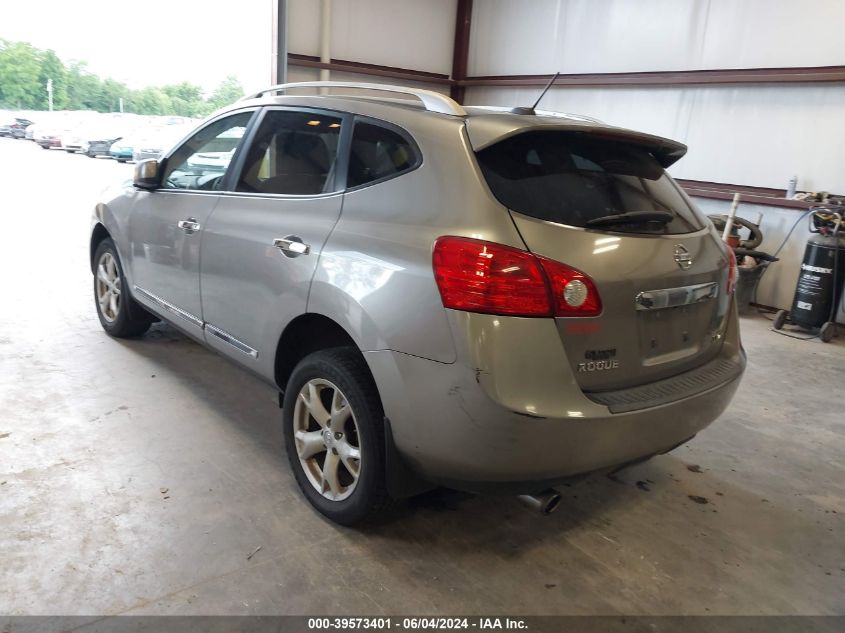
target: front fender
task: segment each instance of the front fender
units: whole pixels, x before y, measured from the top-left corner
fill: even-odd
[[[124,270],[124,275],[130,284],[132,279],[131,252],[129,233],[129,217],[135,198],[136,191],[131,185],[107,191],[107,201],[97,203],[95,207],[91,218],[89,244],[90,252],[90,265],[93,272],[94,265],[93,258],[96,245],[102,237],[102,229],[106,232],[114,243]]]

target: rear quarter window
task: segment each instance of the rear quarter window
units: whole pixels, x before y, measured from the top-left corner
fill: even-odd
[[[628,143],[576,133],[543,131],[518,134],[484,149],[476,154],[482,172],[494,196],[509,209],[538,219],[582,228],[591,220],[624,213],[648,211],[670,212],[674,218],[667,223],[619,224],[604,229],[622,232],[678,234],[696,231],[705,226],[703,216],[690,205],[677,186],[654,157],[644,148]]]
[[[398,132],[379,125],[356,120],[352,138],[347,179],[347,187],[352,188],[394,177],[411,170],[417,166],[419,162],[417,153],[411,142]]]

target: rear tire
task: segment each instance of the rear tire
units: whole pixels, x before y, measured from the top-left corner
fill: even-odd
[[[773,328],[776,330],[781,330],[785,324],[788,314],[786,310],[779,310],[776,314],[773,323]]]
[[[378,392],[365,362],[358,351],[350,346],[314,352],[303,359],[295,368],[286,387],[283,409],[284,437],[288,458],[296,480],[305,497],[317,511],[338,524],[349,526],[374,517],[390,504],[385,477],[385,451],[383,413]]]
[[[95,265],[94,274],[94,298],[98,317],[103,328],[109,335],[118,338],[127,338],[140,336],[148,330],[154,318],[131,297],[117,252],[112,240],[106,237],[97,247],[94,258]]]

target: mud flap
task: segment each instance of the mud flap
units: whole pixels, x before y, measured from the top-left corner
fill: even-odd
[[[385,415],[384,420],[385,454],[385,474],[388,493],[395,499],[408,498],[435,488],[435,485],[425,480],[409,467],[405,460],[396,448],[389,419]]]

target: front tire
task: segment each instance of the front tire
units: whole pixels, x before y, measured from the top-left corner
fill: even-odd
[[[112,240],[107,238],[100,242],[94,255],[94,296],[97,313],[103,329],[110,335],[117,338],[138,337],[148,330],[154,318],[138,304],[130,296],[118,255]]]
[[[386,488],[383,412],[376,386],[360,353],[354,348],[344,347],[318,351],[307,356],[296,366],[286,387],[283,409],[284,435],[288,458],[296,480],[304,495],[315,509],[338,524],[352,525],[373,517],[385,509],[391,501]]]

